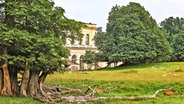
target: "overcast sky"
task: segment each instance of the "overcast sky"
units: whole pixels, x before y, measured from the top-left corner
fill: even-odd
[[[184,19],[184,0],[52,0],[54,1],[56,6],[59,6],[65,9],[65,13],[66,17],[80,21],[88,23],[93,23],[97,24],[98,27],[103,27],[104,30],[106,27],[107,20],[108,16],[108,13],[112,7],[113,6],[116,4],[121,5],[126,5],[130,2],[136,2],[141,4],[151,15],[155,20],[156,18],[157,23],[159,23],[165,19],[171,16],[176,17],[183,17]]]

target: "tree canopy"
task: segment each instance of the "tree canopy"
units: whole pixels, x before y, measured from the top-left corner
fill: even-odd
[[[145,10],[143,6],[142,6],[138,3],[131,2],[126,6],[119,6],[117,5],[113,7],[109,13],[108,21],[107,26],[106,33],[98,33],[95,38],[95,41],[98,48],[102,54],[106,57],[104,61],[108,61],[109,63],[114,62],[123,62],[126,64],[134,64],[143,63],[154,62],[163,61],[168,59],[170,54],[171,54],[171,49],[167,40],[165,37],[166,33],[160,29],[157,25],[156,21],[152,18],[148,11]]]
[[[170,17],[168,18],[167,18],[163,21],[160,23],[161,28],[167,32],[169,34],[167,38],[170,43],[171,46],[173,50],[173,52],[171,56],[172,56],[171,59],[171,61],[184,61],[183,56],[184,50],[183,52],[184,47],[183,42],[184,44],[184,34],[183,36],[184,32],[183,33],[184,29],[184,18],[178,18],[180,17],[173,18],[175,17]]]
[[[23,0],[1,0],[0,5],[0,42],[1,40],[0,47],[0,82],[1,94],[6,95],[16,95],[18,91],[17,86],[17,73],[22,73],[22,78],[21,82],[20,95],[24,96],[29,95],[35,96],[38,90],[34,87],[39,87],[40,83],[44,83],[43,82],[47,74],[51,73],[55,71],[63,69],[62,65],[67,62],[63,59],[69,56],[69,52],[64,46],[66,38],[79,39],[82,37],[81,30],[83,23],[72,20],[64,16],[64,9],[60,7],[54,7],[54,2],[51,0],[31,0],[27,1]],[[72,34],[67,34],[70,32]]]
[[[167,18],[163,21],[160,23],[161,28],[165,30],[169,33],[170,36],[176,34],[177,34],[182,30],[184,30],[184,18],[178,18],[180,17],[173,18],[175,17],[170,17],[168,18]]]
[[[171,45],[173,49],[173,52],[171,61],[179,61],[183,62],[184,60],[184,31],[182,31],[179,33],[174,35],[173,38],[173,43]]]

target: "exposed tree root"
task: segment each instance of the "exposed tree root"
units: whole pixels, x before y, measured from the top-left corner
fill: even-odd
[[[43,102],[53,103],[57,103],[63,101],[69,103],[87,102],[88,102],[100,100],[106,100],[110,99],[117,100],[115,99],[124,100],[134,100],[151,99],[155,99],[157,94],[162,91],[171,90],[173,87],[166,89],[160,89],[156,91],[153,95],[141,96],[136,96],[120,97],[95,97],[94,94],[99,92],[94,88],[94,89],[89,86],[87,90],[79,89],[73,89],[64,87],[54,86],[43,86],[41,89],[41,94],[36,97],[35,99],[39,100]]]

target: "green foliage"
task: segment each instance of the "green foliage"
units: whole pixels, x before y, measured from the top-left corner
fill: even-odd
[[[99,54],[94,51],[86,51],[86,52],[83,58],[83,62],[87,63],[88,64],[97,63],[100,59]]]
[[[52,72],[62,68],[61,65],[66,63],[64,59],[69,56],[69,52],[64,46],[66,38],[79,39],[83,36],[80,31],[82,26],[84,26],[83,23],[72,20],[64,16],[64,9],[60,7],[54,7],[54,2],[48,0],[44,0],[18,1],[6,0],[1,2],[0,9],[0,14],[4,14],[0,18],[0,49],[2,50],[0,53],[0,63],[7,62],[12,66],[17,67],[21,70],[23,70],[27,67],[29,67],[29,69],[34,70],[50,71]],[[28,62],[27,66],[24,64]],[[71,35],[68,34],[70,31]]]
[[[183,63],[184,59],[184,31],[183,31],[179,33],[174,35],[173,38],[173,43],[171,45],[173,49],[172,60],[173,61],[182,61]]]
[[[180,17],[173,18],[175,17],[171,17],[167,18],[163,21],[160,24],[161,28],[166,31],[168,32],[169,36],[167,38],[170,43],[170,45],[173,49],[173,52],[171,56],[171,61],[184,61],[183,50],[183,45],[184,47],[183,43],[184,35],[183,36],[184,32],[183,33],[184,29],[184,18],[178,18]]]
[[[168,18],[167,18],[163,21],[160,23],[161,28],[167,31],[170,35],[170,36],[176,34],[177,34],[182,30],[184,30],[184,18],[178,18],[180,17],[173,18],[175,17],[170,17]]]
[[[114,46],[113,41],[113,37],[111,37],[111,35],[106,34],[108,33],[101,32],[97,32],[97,33],[94,38],[95,42],[96,47],[97,45],[98,50],[100,50],[98,53],[99,60],[97,61],[108,62],[110,63],[111,61],[110,62],[109,58],[113,50]]]
[[[97,33],[95,40],[97,46],[100,51],[101,55],[106,58],[101,58],[110,63],[113,62],[123,62],[126,64],[136,64],[143,63],[158,62],[168,60],[171,53],[171,49],[168,42],[165,37],[166,33],[160,29],[157,25],[156,21],[150,16],[149,12],[144,9],[140,4],[132,2],[131,2],[126,6],[122,6],[122,7],[117,5],[113,7],[109,14],[106,33]]]
[[[95,53],[94,51],[86,51],[86,52],[83,58],[83,62],[88,63],[86,64],[90,64],[94,62],[95,60],[95,56],[96,58]]]

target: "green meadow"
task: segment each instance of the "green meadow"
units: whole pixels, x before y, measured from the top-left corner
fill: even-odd
[[[95,96],[112,97],[145,96],[149,95],[153,95],[157,90],[162,89],[167,89],[171,87],[173,87],[172,91],[176,93],[175,94],[171,96],[164,96],[163,92],[159,92],[156,99],[144,99],[136,101],[122,100],[115,100],[113,99],[103,100],[92,102],[87,102],[90,104],[146,104],[183,104],[184,100],[184,96],[182,96],[184,93],[184,62],[175,62],[171,63],[162,63],[146,64],[130,66],[124,66],[113,68],[102,69],[98,70],[80,71],[68,71],[61,73],[54,73],[48,76],[45,82],[46,85],[53,86],[61,86],[76,89],[82,89],[87,90],[88,86],[91,86],[91,88],[95,88],[95,87],[100,89],[104,91],[96,94],[95,92]],[[42,103],[29,98],[18,98],[0,97],[0,103],[11,104],[17,103],[18,104],[22,103],[23,104],[26,102],[31,103]]]

